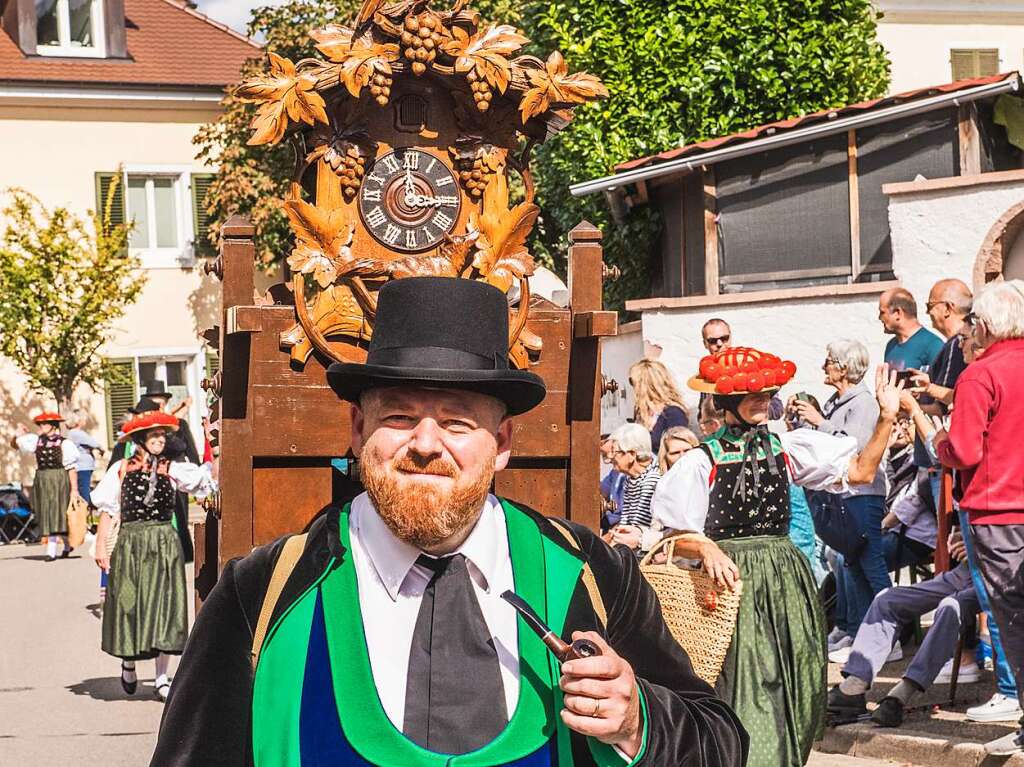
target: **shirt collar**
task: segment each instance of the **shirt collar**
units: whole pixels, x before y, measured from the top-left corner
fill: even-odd
[[[365,491],[352,501],[350,523],[353,534],[357,536],[371,563],[392,600],[396,602],[402,585],[419,556],[425,552],[396,537],[376,511]],[[508,544],[503,511],[496,497],[488,494],[478,521],[467,538],[454,553],[461,553],[475,568],[483,578],[485,589],[496,580],[501,563],[507,559]]]

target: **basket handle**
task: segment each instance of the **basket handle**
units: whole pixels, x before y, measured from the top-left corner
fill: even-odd
[[[677,542],[684,537],[681,533],[664,538],[660,541],[644,556],[640,562],[640,566],[645,566],[651,564],[656,555],[667,547],[669,547],[667,564],[671,564],[675,554],[675,550]]]

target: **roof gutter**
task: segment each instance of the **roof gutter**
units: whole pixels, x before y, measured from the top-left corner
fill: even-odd
[[[886,122],[896,118],[921,114],[951,105],[956,106],[1018,90],[1020,86],[1020,76],[1016,75],[1001,81],[951,93],[947,93],[850,116],[835,118],[825,122],[731,145],[726,147],[675,159],[572,185],[569,191],[575,196],[583,196],[594,193],[612,191],[625,185],[694,170],[704,166],[802,142],[809,139],[840,133],[852,129]]]

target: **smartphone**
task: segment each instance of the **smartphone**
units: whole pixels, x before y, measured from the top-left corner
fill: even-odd
[[[795,395],[795,399],[799,401],[810,402],[811,400],[810,395],[805,392],[799,392]]]
[[[903,382],[906,384],[911,384],[914,373],[909,370],[902,370],[896,372],[896,378],[897,382]]]

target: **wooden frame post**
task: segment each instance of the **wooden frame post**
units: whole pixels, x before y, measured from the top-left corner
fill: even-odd
[[[848,173],[849,214],[850,221],[851,273],[851,282],[856,282],[862,271],[859,208],[859,188],[856,131],[852,129],[847,131]]]
[[[711,296],[718,295],[720,291],[719,284],[719,248],[717,218],[717,192],[715,175],[713,167],[703,167],[702,172],[704,211],[705,278],[705,294]]]
[[[976,175],[981,173],[981,141],[978,127],[976,106],[973,102],[959,106],[958,113],[959,167],[961,176]]]
[[[599,441],[600,435],[600,403],[601,395],[600,338],[595,335],[574,335],[570,352],[568,417],[570,433],[570,456],[567,481],[569,494],[568,515],[570,519],[596,531],[600,530],[601,506],[598,479],[600,475]],[[602,232],[585,220],[569,232],[568,285],[573,313],[601,311],[602,306]]]

